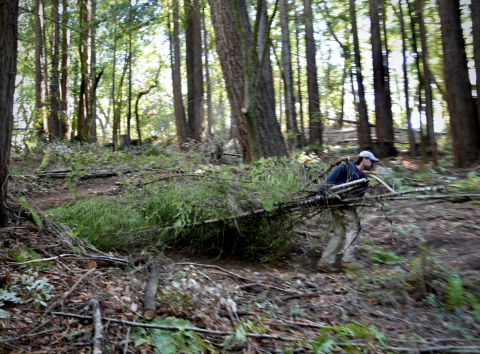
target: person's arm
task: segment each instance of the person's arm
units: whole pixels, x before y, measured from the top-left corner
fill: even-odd
[[[336,168],[327,179],[326,182],[327,185],[334,185],[340,183],[347,172],[346,164],[342,164]]]

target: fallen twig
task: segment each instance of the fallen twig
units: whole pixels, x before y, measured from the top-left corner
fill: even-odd
[[[368,177],[372,177],[378,181],[386,187],[390,192],[395,193],[395,191],[385,182],[380,178],[373,173],[371,173],[367,174]]]
[[[61,258],[78,258],[78,256],[74,254],[64,254],[57,256],[48,258],[38,259],[27,261],[19,263],[15,262],[8,262],[8,264],[13,264],[20,265],[32,263],[37,262],[44,262],[53,260]]]
[[[235,273],[224,269],[218,266],[213,265],[201,264],[196,263],[180,262],[181,263],[176,263],[173,265],[189,265],[201,267],[210,268],[214,268],[242,280],[247,281],[251,283],[251,280]]]
[[[82,275],[72,287],[72,288],[63,295],[61,299],[61,306],[63,312],[63,310],[64,304],[66,299],[81,282],[92,273],[97,269],[93,268],[89,270],[86,273]]]
[[[119,323],[125,325],[136,327],[145,328],[168,330],[173,331],[192,331],[198,333],[216,335],[226,336],[233,335],[235,332],[223,331],[219,331],[189,327],[164,326],[158,325],[146,324],[127,321],[110,318],[102,318],[102,321],[105,321],[113,323]],[[250,338],[267,339],[280,340],[284,341],[295,342],[302,341],[298,338],[284,337],[276,335],[272,335],[252,333],[246,333],[245,336]],[[52,315],[58,316],[74,318],[86,320],[92,320],[92,316],[87,316],[68,313],[60,312],[53,312]]]
[[[272,289],[287,293],[292,294],[300,295],[298,292],[281,288],[274,286],[266,284],[258,283],[254,283],[250,284],[247,284],[239,287],[242,289],[258,286],[263,287],[267,289]]]
[[[95,298],[91,300],[93,318],[94,330],[94,335],[92,345],[92,354],[102,354],[103,338],[103,333],[102,318],[99,303]]]

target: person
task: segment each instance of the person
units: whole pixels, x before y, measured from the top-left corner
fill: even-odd
[[[340,270],[336,266],[336,255],[344,245],[344,252],[342,260],[344,268],[354,270],[359,268],[357,261],[355,249],[358,242],[358,237],[361,227],[357,212],[354,207],[337,209],[333,213],[333,227],[334,235],[323,252],[320,260],[317,265],[318,270],[323,271],[332,272]],[[348,162],[337,167],[326,180],[326,184],[321,187],[320,190],[332,185],[338,185],[342,184],[360,179],[366,178],[364,172],[373,169],[374,163],[380,161],[369,151],[361,151],[354,162]],[[363,196],[368,185],[368,181],[353,189],[352,194],[359,196]]]

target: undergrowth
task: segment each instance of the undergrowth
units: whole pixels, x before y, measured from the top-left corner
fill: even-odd
[[[83,200],[75,204],[49,211],[57,220],[66,224],[81,237],[104,249],[138,247],[181,247],[188,250],[227,253],[239,251],[245,256],[266,260],[287,245],[292,238],[292,228],[305,214],[298,214],[274,212],[275,207],[294,198],[301,193],[307,172],[302,164],[284,158],[282,159],[263,159],[248,166],[215,168],[207,171],[201,170],[185,175],[175,175],[154,182],[155,177],[151,176],[151,183],[140,187],[131,186],[129,192],[118,198],[99,197]],[[246,217],[242,214],[249,213],[262,208],[273,214],[264,213],[262,217]]]

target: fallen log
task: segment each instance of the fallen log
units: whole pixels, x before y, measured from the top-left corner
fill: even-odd
[[[155,296],[157,292],[158,283],[158,279],[160,274],[161,262],[158,258],[153,260],[150,269],[150,276],[147,284],[145,289],[144,304],[144,310],[143,314],[144,318],[148,320],[152,320],[155,316],[155,312],[156,308],[155,303]]]
[[[99,303],[95,298],[91,300],[93,318],[94,332],[94,336],[92,344],[92,354],[102,354],[103,340],[103,329],[101,313]]]

